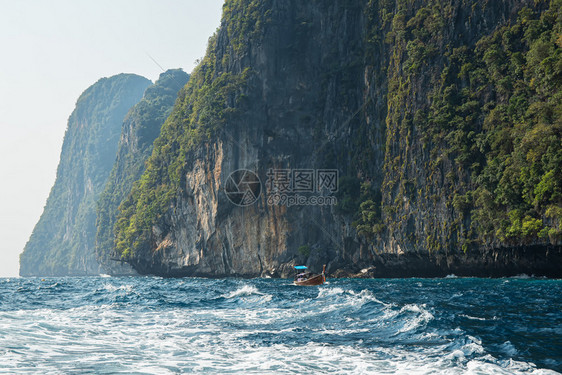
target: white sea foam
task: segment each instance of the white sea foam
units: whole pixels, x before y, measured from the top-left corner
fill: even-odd
[[[530,279],[534,277],[533,275],[530,276],[524,273],[520,274],[519,274],[515,276],[510,277],[510,278],[515,279]]]
[[[396,333],[403,333],[411,331],[423,326],[435,317],[427,310],[425,304],[421,305],[413,304],[407,304],[401,308],[399,314],[410,316],[404,320],[403,326]]]
[[[334,346],[317,342],[307,342],[299,344],[277,344],[269,345],[265,342],[247,340],[248,335],[262,335],[267,339],[281,333],[274,330],[247,329],[225,330],[224,325],[212,323],[214,319],[201,320],[206,314],[205,310],[193,315],[185,315],[182,311],[131,313],[113,310],[108,306],[104,308],[80,308],[63,311],[40,310],[15,312],[18,314],[30,314],[32,319],[43,326],[45,332],[25,341],[16,339],[31,332],[24,321],[15,325],[3,315],[0,324],[0,331],[5,332],[6,326],[11,325],[11,336],[0,338],[0,346],[3,350],[0,372],[9,373],[17,367],[19,373],[46,373],[111,372],[166,374],[184,372],[217,374],[239,372],[246,374],[269,374],[288,373],[315,374],[485,374],[556,374],[550,371],[538,370],[532,365],[520,362],[500,362],[485,354],[479,339],[468,335],[464,344],[449,350],[444,346],[431,347],[423,351],[413,351],[406,347],[382,347],[373,350],[351,345]],[[260,313],[240,310],[226,311],[222,318],[228,317],[234,323],[251,325]],[[400,312],[423,314],[425,307],[416,305],[405,305]],[[324,333],[328,335],[355,333],[368,333],[358,329],[339,332],[327,328]],[[122,320],[125,324],[108,324],[112,320]],[[99,319],[102,311],[107,319]],[[75,358],[81,358],[78,364]]]
[[[345,293],[345,292],[342,288],[336,287],[334,288],[323,288],[319,290],[318,298],[323,298],[336,295],[341,295]]]
[[[391,304],[386,303],[376,298],[371,291],[365,289],[358,293],[357,293],[353,291],[348,292],[353,296],[358,298],[362,304],[368,302],[375,302],[382,305],[387,306],[391,306]]]
[[[459,314],[459,316],[464,317],[471,320],[485,321],[487,320],[486,318],[476,317],[465,314]]]
[[[369,302],[374,302],[378,303],[382,305],[390,305],[376,298],[371,291],[365,289],[358,292],[351,290],[345,290],[336,286],[335,288],[324,288],[320,289],[317,298],[319,300],[329,300],[333,304],[337,304],[349,306],[361,306]]]
[[[128,284],[122,285],[117,286],[109,283],[107,283],[103,285],[103,287],[104,289],[110,292],[121,291],[129,292],[133,292],[133,285]]]
[[[243,298],[248,302],[252,302],[260,304],[270,302],[273,296],[270,294],[263,293],[258,290],[255,286],[246,284],[236,290],[222,296],[227,299]]]
[[[124,309],[123,304],[87,305],[69,308],[43,308],[0,311],[0,373],[46,374],[113,373],[167,374],[188,373],[223,374],[227,373],[266,374],[524,374],[548,375],[556,372],[539,369],[533,363],[496,358],[486,351],[488,342],[455,326],[439,327],[439,310],[430,303],[386,303],[386,298],[371,290],[356,291],[343,287],[299,290],[303,296],[302,300],[283,301],[290,293],[276,295],[273,302],[266,286],[240,283],[233,288],[212,293],[207,302],[193,308],[180,308],[174,305],[159,308],[136,305]],[[142,284],[116,285],[103,280],[93,288],[97,291],[142,293]],[[507,341],[498,346],[510,358],[518,354],[514,345]],[[210,302],[218,295],[225,297],[217,299],[218,306]]]
[[[255,286],[251,285],[245,285],[240,288],[225,295],[225,298],[233,298],[241,296],[246,296],[258,294],[261,294],[257,288]]]

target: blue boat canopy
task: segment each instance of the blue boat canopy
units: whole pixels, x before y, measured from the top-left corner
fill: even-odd
[[[294,266],[294,268],[298,270],[303,270],[308,268],[305,266]]]

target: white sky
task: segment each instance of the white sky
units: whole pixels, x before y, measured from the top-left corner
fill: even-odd
[[[146,55],[152,56],[163,68],[182,68],[189,73],[195,66],[194,61],[204,55],[208,39],[219,25],[223,0],[0,0],[0,277],[17,276],[19,269],[19,256],[41,214],[50,190],[54,182],[64,134],[68,119],[80,94],[100,78],[122,73],[137,73],[155,82],[162,70]]]

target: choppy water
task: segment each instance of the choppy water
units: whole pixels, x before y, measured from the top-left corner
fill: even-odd
[[[352,374],[527,374],[551,374],[562,370],[562,281],[529,279],[476,279],[332,280],[322,287],[295,287],[287,280],[256,279],[252,280],[163,279],[159,278],[93,278],[50,278],[45,280],[30,278],[0,279],[0,373],[106,374],[121,373],[172,374],[176,373],[245,374]]]

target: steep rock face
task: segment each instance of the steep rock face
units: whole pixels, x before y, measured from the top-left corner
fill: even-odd
[[[124,120],[116,160],[104,190],[97,204],[96,239],[96,255],[104,273],[115,275],[122,275],[135,274],[134,270],[126,263],[114,261],[115,256],[112,252],[114,247],[114,236],[113,229],[120,204],[130,191],[134,181],[138,180],[143,172],[146,159],[151,155],[153,142],[160,133],[161,126],[169,115],[176,99],[178,91],[188,82],[189,75],[180,69],[171,69],[161,74],[158,80],[152,85],[147,88],[141,101],[131,108]]]
[[[560,4],[520,0],[484,1],[359,1],[311,2],[272,1],[226,1],[221,27],[210,42],[206,56],[195,72],[162,130],[143,177],[124,204],[116,228],[117,252],[139,272],[168,276],[289,275],[294,263],[304,263],[319,270],[324,262],[332,274],[380,276],[438,276],[450,273],[498,276],[523,272],[559,276],[561,211],[560,176],[560,87],[542,80],[547,74],[555,83],[560,81]],[[339,173],[338,205],[278,205],[265,187],[269,169],[336,169]],[[262,193],[255,204],[240,208],[228,200],[224,190],[230,173],[239,169],[254,171],[262,181]],[[520,151],[516,144],[543,129],[546,133],[545,142]],[[543,183],[545,195],[524,185],[525,173],[532,176],[531,183]],[[532,114],[545,101],[547,117]],[[534,61],[545,68],[534,71]],[[324,189],[319,195],[330,196]]]
[[[69,119],[57,172],[57,177],[46,204],[44,211],[20,257],[20,276],[58,276],[99,274],[100,269],[95,257],[94,248],[96,215],[95,210],[95,202],[105,185],[115,158],[123,119],[130,107],[139,101],[150,81],[145,78],[131,74],[122,74],[101,79],[85,91],[78,100],[75,109]]]
[[[561,104],[559,88],[562,81],[562,64],[559,37],[562,24],[561,2],[528,2],[524,1],[472,2],[471,6],[455,1],[445,4],[418,1],[412,9],[397,5],[385,39],[392,47],[385,79],[388,84],[384,178],[381,185],[381,207],[379,220],[365,218],[375,210],[362,206],[358,229],[366,235],[360,246],[370,248],[376,269],[394,269],[394,275],[407,263],[407,275],[416,275],[416,263],[420,273],[438,276],[449,272],[463,275],[496,276],[524,273],[560,276],[562,219],[560,189],[553,184],[552,176],[561,177],[560,110]],[[384,4],[371,16],[383,24]],[[388,267],[389,254],[402,261]],[[548,193],[541,194],[543,184],[549,184]],[[425,261],[414,260],[423,256]]]

